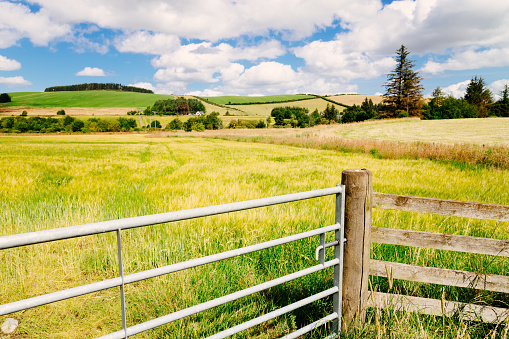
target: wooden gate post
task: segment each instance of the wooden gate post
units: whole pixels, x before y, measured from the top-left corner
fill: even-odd
[[[371,238],[372,173],[368,170],[364,169],[355,169],[342,171],[342,184],[345,185],[345,236],[346,240],[344,251],[343,283],[342,294],[342,331],[345,331],[354,320],[363,322],[365,318],[365,313],[368,297],[368,284],[370,256]]]

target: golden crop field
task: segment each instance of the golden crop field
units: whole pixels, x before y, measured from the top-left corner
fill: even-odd
[[[342,170],[350,168],[369,168],[374,174],[374,190],[380,192],[509,205],[509,170],[477,166],[465,167],[423,159],[380,159],[371,155],[277,145],[189,137],[198,133],[165,136],[132,134],[0,136],[0,235],[5,235],[246,200],[335,186],[340,183]],[[245,246],[331,224],[333,220],[333,198],[327,197],[307,201],[205,218],[123,231],[124,269],[127,274]],[[133,284],[126,286],[128,326],[248,287],[315,264],[314,252],[319,240],[313,239]],[[98,235],[0,251],[0,304],[118,276],[115,234]],[[121,329],[119,291],[115,288],[9,315],[21,321],[15,338],[85,338],[98,336]],[[141,338],[201,338],[278,308],[331,286],[330,271],[324,271],[141,334]],[[496,327],[459,320],[397,314],[391,311],[371,310],[365,327],[352,328],[345,337],[429,338],[463,338],[460,333],[468,333],[470,338],[503,337],[508,326]],[[509,223],[376,210],[372,225],[379,226],[509,239]],[[508,259],[392,246],[373,246],[373,257],[408,263],[509,275]],[[325,300],[241,333],[235,338],[272,338],[284,335],[329,313],[332,300]],[[468,302],[475,298],[477,302],[500,306],[509,303],[508,296],[467,291],[407,282],[395,282],[392,290],[428,297]],[[380,278],[372,281],[374,289],[387,290],[387,282]],[[309,338],[323,337],[328,332],[326,327],[311,334]]]

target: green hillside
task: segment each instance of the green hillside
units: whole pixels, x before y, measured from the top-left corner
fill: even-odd
[[[154,104],[155,100],[168,99],[171,95],[164,95],[144,93],[115,91],[67,91],[65,92],[19,92],[7,93],[11,96],[12,102],[4,105],[8,106],[47,107],[145,107]]]

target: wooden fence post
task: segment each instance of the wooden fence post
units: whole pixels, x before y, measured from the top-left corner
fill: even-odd
[[[344,251],[343,283],[342,296],[343,303],[342,308],[342,331],[345,331],[352,321],[364,321],[368,297],[368,283],[370,258],[371,236],[372,180],[372,174],[369,170],[363,169],[345,170],[342,173],[342,184],[345,185],[345,236],[346,240]]]

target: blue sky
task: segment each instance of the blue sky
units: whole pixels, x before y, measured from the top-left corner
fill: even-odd
[[[147,0],[143,1],[125,0],[48,0],[12,1],[0,0],[0,92],[43,91],[46,87],[91,82],[111,82],[148,88],[157,93],[206,95],[264,95],[294,93],[337,94],[341,93],[382,94],[386,75],[394,68],[394,52],[403,44],[407,47],[422,77],[426,96],[439,85],[445,92],[458,97],[462,96],[469,81],[475,76],[483,77],[494,94],[498,94],[509,81],[509,0],[412,0],[392,1],[368,0]]]

